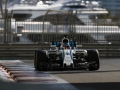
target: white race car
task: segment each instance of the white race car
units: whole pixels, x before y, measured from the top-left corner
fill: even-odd
[[[40,71],[41,70],[45,70],[57,68],[79,68],[77,69],[81,68],[84,68],[90,70],[98,70],[100,66],[99,58],[99,54],[98,50],[89,50],[77,49],[82,45],[76,45],[74,41],[69,41],[69,39],[65,36],[62,40],[62,42],[52,42],[51,48],[55,48],[54,49],[46,50],[36,50],[34,56],[34,65],[35,69]]]

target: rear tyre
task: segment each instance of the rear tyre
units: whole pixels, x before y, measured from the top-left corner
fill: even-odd
[[[99,55],[98,51],[96,50],[87,50],[88,57],[87,60],[89,63],[89,69],[88,67],[89,71],[99,70],[98,69],[100,68]]]
[[[34,68],[39,71],[44,70],[46,70],[47,66],[46,63],[47,65],[47,56],[45,52],[41,50],[36,50],[34,56]]]

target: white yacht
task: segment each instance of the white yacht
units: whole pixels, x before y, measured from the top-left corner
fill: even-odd
[[[85,24],[83,25],[80,24],[74,25],[74,33],[77,33],[78,35],[78,40],[81,40],[81,42],[87,42],[85,41],[95,42],[98,40],[97,42],[100,43],[106,43],[109,36],[107,35],[111,35],[112,30],[115,29],[114,35],[116,32],[116,34],[120,33],[119,27],[118,26],[114,26],[112,29],[111,26],[94,26],[94,24],[89,17],[91,15],[102,14],[106,14],[108,13],[106,9],[102,8],[100,8],[98,3],[96,2],[87,2],[89,1],[84,2],[83,0],[57,0],[52,2],[44,0],[45,1],[33,2],[26,3],[26,0],[21,0],[21,2],[17,2],[19,0],[16,0],[16,3],[16,4],[10,6],[9,4],[8,7],[8,14],[11,14],[12,9],[13,11],[13,17],[16,18],[28,19],[29,18],[34,18],[33,20],[34,22],[30,21],[25,22],[19,21],[12,21],[12,32],[16,33],[16,37],[19,37],[19,39],[18,43],[23,43],[27,42],[31,43],[40,42],[42,41],[43,27],[43,23],[42,21],[34,21],[35,19],[37,19],[46,14],[47,10],[68,10],[66,11],[72,10],[74,14],[77,11],[76,19],[77,18],[82,22]],[[49,37],[55,35],[56,32],[60,34],[69,34],[72,27],[69,25],[57,25],[57,29],[56,30],[56,25],[48,21],[44,23],[44,32],[48,37],[49,39],[45,39],[46,42],[50,41],[53,37],[51,37],[51,39]],[[59,12],[55,13],[51,13],[49,14],[54,16],[54,14],[59,14]],[[83,39],[80,39],[80,37],[83,37]],[[90,23],[87,23],[88,21]],[[86,21],[87,18],[87,22]],[[98,39],[99,37],[99,41]]]
[[[9,6],[8,9],[8,14],[11,14],[12,9],[13,11],[13,16],[17,18],[19,15],[19,17],[27,19],[28,18],[34,18],[34,19],[39,17],[43,15],[48,11],[46,10],[71,10],[75,11],[78,10],[77,18],[82,19],[82,18],[86,18],[89,19],[89,15],[94,14],[94,15],[97,14],[104,14],[109,13],[105,10],[107,9],[101,8],[100,8],[98,3],[94,1],[95,2],[87,2],[89,1],[84,2],[83,0],[48,0],[50,1],[44,0],[39,0],[41,1],[34,3],[36,2],[32,3],[32,0],[30,3],[30,0],[20,0],[22,1],[15,0],[14,3],[12,2],[7,6]],[[29,1],[28,3],[26,2]]]

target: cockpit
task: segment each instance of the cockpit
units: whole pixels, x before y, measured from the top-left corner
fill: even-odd
[[[65,36],[62,40],[62,42],[55,41],[54,40],[51,44],[56,46],[59,50],[62,49],[74,49],[75,46],[76,48],[76,42],[74,41],[69,41],[69,39]]]
[[[68,38],[64,38],[62,41],[62,48],[65,49],[70,49],[69,40]]]
[[[63,45],[63,49],[70,49],[70,45],[68,43],[64,43]]]

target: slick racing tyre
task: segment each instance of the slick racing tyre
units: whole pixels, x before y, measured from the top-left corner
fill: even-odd
[[[100,68],[99,55],[98,51],[96,50],[87,50],[88,57],[87,60],[89,64],[89,68],[88,68],[90,71],[97,70]]]
[[[45,52],[41,50],[36,50],[34,56],[34,68],[39,71],[41,70],[45,70],[46,68],[47,61],[47,57]]]

